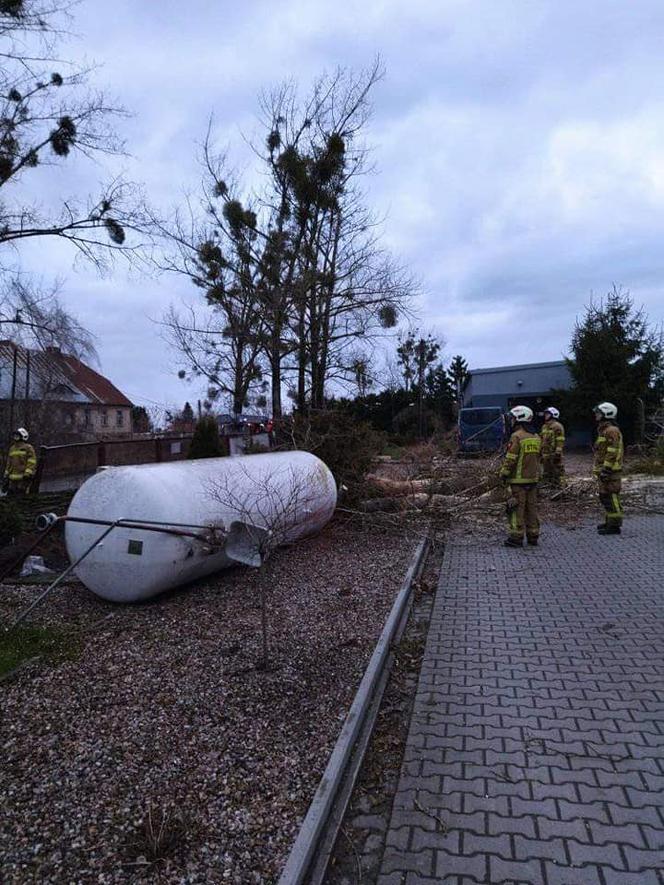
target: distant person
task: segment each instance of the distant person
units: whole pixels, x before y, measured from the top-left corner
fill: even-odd
[[[510,486],[510,496],[507,507],[509,524],[509,535],[504,545],[508,547],[523,547],[524,531],[528,545],[537,546],[540,528],[537,510],[537,486],[540,476],[540,461],[541,443],[540,438],[532,429],[533,412],[528,406],[516,406],[510,410],[512,432],[500,474],[502,481]]]
[[[565,440],[565,431],[563,425],[559,422],[560,413],[558,409],[552,406],[544,410],[544,423],[540,431],[541,443],[542,479],[557,488],[561,487],[564,475],[563,455]]]
[[[618,411],[614,403],[602,402],[593,409],[594,416],[598,426],[598,433],[594,447],[595,457],[593,474],[598,480],[599,498],[606,513],[605,522],[597,527],[598,533],[604,535],[620,534],[624,515],[620,496],[624,449],[622,433],[615,422]]]
[[[3,480],[2,489],[11,496],[20,496],[28,493],[36,471],[37,461],[34,448],[28,441],[29,437],[28,431],[21,427],[14,432],[6,463]]]

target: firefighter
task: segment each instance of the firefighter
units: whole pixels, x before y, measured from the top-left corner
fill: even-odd
[[[13,440],[9,450],[4,475],[2,489],[11,496],[18,496],[27,494],[36,470],[37,462],[34,447],[28,442],[29,436],[28,431],[21,427],[16,430],[13,435]]]
[[[563,425],[559,422],[560,411],[552,406],[546,408],[543,413],[544,419],[544,424],[540,430],[542,467],[542,479],[557,488],[561,487],[564,475],[563,454],[565,439],[565,433]]]
[[[605,522],[597,527],[598,533],[604,535],[620,534],[623,518],[623,511],[620,498],[623,457],[623,440],[621,431],[615,422],[618,410],[614,403],[602,402],[593,409],[595,419],[598,424],[598,434],[594,446],[595,456],[593,474],[598,480],[599,498],[606,512]]]
[[[537,485],[540,475],[540,460],[541,442],[539,436],[532,431],[530,424],[533,418],[533,411],[528,406],[516,406],[510,410],[513,431],[500,472],[500,477],[505,484],[509,485],[510,493],[507,504],[507,510],[509,525],[509,535],[504,545],[508,547],[523,547],[524,529],[529,546],[537,546],[540,528],[537,512]]]

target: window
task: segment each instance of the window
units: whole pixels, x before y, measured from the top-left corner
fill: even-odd
[[[101,411],[101,422],[102,426],[107,427],[108,425],[108,413],[105,409]]]
[[[122,410],[117,410],[116,413],[116,426],[121,428],[124,424],[124,414]]]

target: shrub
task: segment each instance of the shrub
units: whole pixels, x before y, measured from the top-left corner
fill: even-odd
[[[352,501],[362,498],[364,477],[369,470],[374,458],[381,453],[385,444],[385,436],[367,424],[340,410],[332,409],[311,414],[307,416],[297,415],[283,419],[277,429],[277,439],[280,448],[294,448],[311,452],[321,459],[332,472],[340,490],[345,486],[345,498]]]
[[[664,437],[660,437],[649,451],[646,451],[645,455],[637,460],[630,463],[627,466],[628,471],[634,473],[653,475],[660,476],[664,475]]]
[[[219,434],[217,420],[209,415],[200,419],[195,426],[194,432],[188,455],[188,459],[197,459],[213,457],[218,457],[224,454]]]
[[[20,513],[15,503],[10,500],[2,500],[0,503],[0,548],[12,543],[12,539],[21,533],[23,526],[23,521]]]

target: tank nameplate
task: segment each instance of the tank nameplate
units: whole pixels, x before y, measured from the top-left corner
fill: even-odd
[[[128,548],[127,550],[128,554],[137,555],[142,555],[143,549],[143,541],[130,539],[128,543]]]

